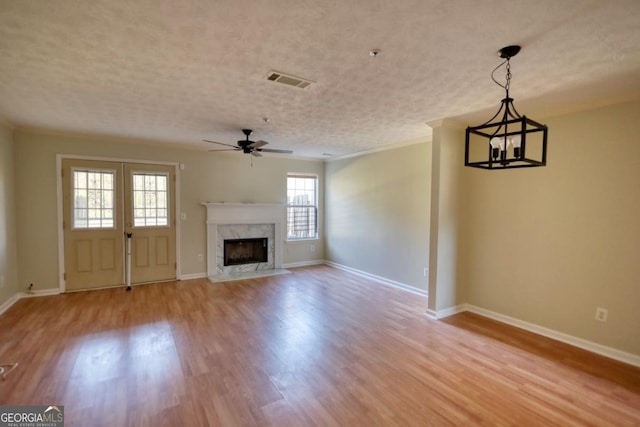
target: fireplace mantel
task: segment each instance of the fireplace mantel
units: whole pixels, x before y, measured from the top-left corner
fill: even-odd
[[[284,244],[283,225],[285,218],[285,204],[255,203],[231,203],[207,202],[202,204],[207,210],[206,226],[207,230],[207,275],[211,277],[217,274],[218,245],[217,245],[219,225],[274,224],[274,269],[281,269],[283,261],[283,248]]]

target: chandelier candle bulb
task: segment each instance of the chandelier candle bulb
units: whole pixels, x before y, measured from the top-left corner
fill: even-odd
[[[514,148],[514,157],[516,158],[520,158],[521,142],[521,137],[520,135],[516,135],[511,138],[511,143]]]

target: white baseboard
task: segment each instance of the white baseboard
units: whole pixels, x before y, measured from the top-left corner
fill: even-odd
[[[35,290],[30,293],[24,292],[19,292],[15,294],[6,301],[0,306],[0,315],[6,311],[12,306],[19,300],[23,298],[27,298],[44,296],[57,295],[61,293],[59,288],[49,288],[51,289]]]
[[[283,268],[291,268],[308,266],[317,265],[322,265],[326,264],[326,261],[322,259],[323,260],[314,260],[306,261],[291,263],[283,264]]]
[[[44,296],[59,295],[61,292],[59,288],[48,288],[50,289],[34,290],[30,292],[22,292],[18,294],[20,294],[20,298],[26,298],[39,297]]]
[[[603,345],[531,323],[495,312],[470,304],[464,303],[456,306],[436,311],[427,309],[425,315],[433,319],[442,319],[463,312],[467,311],[540,335],[619,361],[635,366],[640,367],[640,356]],[[376,281],[405,291],[424,296],[428,296],[427,292],[396,282],[358,270],[329,261],[326,264]]]
[[[205,278],[207,277],[207,273],[205,272],[201,272],[203,273],[182,274],[179,279],[180,280],[189,280]]]
[[[20,299],[20,293],[17,293],[12,296],[6,301],[2,304],[0,306],[0,315],[6,311],[14,304]]]
[[[640,356],[576,337],[486,309],[470,304],[463,304],[436,311],[426,309],[426,315],[434,319],[440,319],[466,311],[470,312],[559,341],[616,360],[635,366],[640,367]],[[375,281],[381,284],[422,296],[428,296],[427,292],[399,282],[394,281],[329,261],[317,260],[300,263],[287,264],[286,268],[312,265],[325,264]],[[35,290],[30,293],[22,292],[17,293],[0,305],[0,316],[21,298],[27,298],[56,295],[61,293],[59,288],[49,288],[51,289]],[[197,273],[181,276],[181,280],[186,280],[202,278],[207,278],[206,273]]]
[[[459,305],[441,310],[434,311],[429,309],[426,310],[426,315],[431,318],[436,319],[440,319],[466,311],[468,311],[466,303],[461,305]]]
[[[583,339],[564,333],[508,316],[479,307],[469,304],[465,304],[465,310],[513,326],[562,342],[604,356],[632,365],[640,367],[640,356],[626,352]]]
[[[325,263],[330,266],[370,279],[382,284],[409,292],[421,296],[428,297],[428,292],[400,282],[395,281],[359,270],[346,266],[330,261],[326,261]]]

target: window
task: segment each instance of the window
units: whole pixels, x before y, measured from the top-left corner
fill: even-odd
[[[73,169],[72,191],[73,195],[73,221],[72,228],[77,229],[102,228],[114,228],[114,183],[115,171],[101,170]]]
[[[132,189],[133,199],[134,227],[169,226],[168,211],[168,174],[134,172],[132,175],[133,183]]]
[[[289,240],[304,239],[313,239],[317,238],[317,214],[318,210],[317,205],[317,176],[297,174],[288,174],[287,179],[287,237]]]

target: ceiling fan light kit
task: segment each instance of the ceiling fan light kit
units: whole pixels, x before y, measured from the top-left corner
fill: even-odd
[[[467,127],[465,139],[465,166],[487,169],[503,169],[546,166],[548,127],[519,114],[513,104],[513,100],[509,95],[511,77],[510,64],[510,59],[520,51],[520,46],[514,45],[502,48],[498,52],[499,56],[505,60],[492,71],[492,78],[494,82],[505,89],[505,96],[497,113],[486,122],[478,126]],[[493,75],[497,70],[506,64],[506,83],[503,85],[496,81]]]

